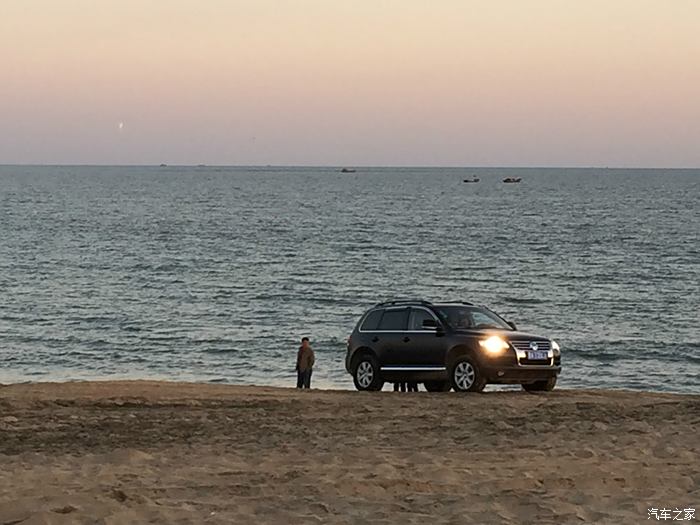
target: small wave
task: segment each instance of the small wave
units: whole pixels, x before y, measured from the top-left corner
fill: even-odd
[[[150,342],[166,342],[185,341],[188,339],[184,336],[158,336],[151,335],[142,337],[144,340]]]
[[[565,347],[563,356],[570,355],[585,360],[604,362],[627,361],[653,361],[659,363],[700,363],[700,357],[691,348],[688,352],[684,345],[668,344],[654,345],[650,342],[640,343],[625,341],[610,341],[601,346],[600,342],[596,346],[574,345]]]
[[[547,302],[541,299],[522,297],[505,296],[503,299],[504,302],[512,304],[521,304],[530,305],[543,304]]]

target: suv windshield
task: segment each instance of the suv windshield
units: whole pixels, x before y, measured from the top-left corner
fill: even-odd
[[[453,306],[438,306],[435,308],[441,319],[451,326],[455,329],[494,329],[513,330],[511,326],[498,316],[489,310],[480,307],[468,306]]]

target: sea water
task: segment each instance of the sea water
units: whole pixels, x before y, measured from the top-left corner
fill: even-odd
[[[343,175],[339,168],[245,167],[46,167],[0,166],[0,382],[109,378],[150,378],[269,385],[294,385],[294,364],[299,338],[309,336],[316,352],[315,387],[353,388],[343,365],[347,338],[361,314],[378,301],[406,297],[436,300],[466,300],[487,305],[525,330],[557,339],[563,352],[560,386],[625,388],[700,393],[700,170],[361,168]],[[504,177],[522,177],[520,184],[502,184]],[[480,183],[464,184],[463,178],[479,177]]]

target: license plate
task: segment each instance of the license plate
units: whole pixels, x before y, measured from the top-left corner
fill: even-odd
[[[547,360],[548,358],[548,353],[545,351],[528,351],[527,353],[529,361],[530,360]]]

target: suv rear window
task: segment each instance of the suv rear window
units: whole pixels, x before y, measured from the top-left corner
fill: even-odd
[[[384,314],[382,317],[379,328],[381,330],[406,330],[408,322],[408,317],[409,311],[406,307],[402,309],[385,310]]]
[[[360,329],[364,331],[368,331],[375,330],[378,328],[380,320],[382,316],[383,310],[373,310],[366,316],[362,324]]]

